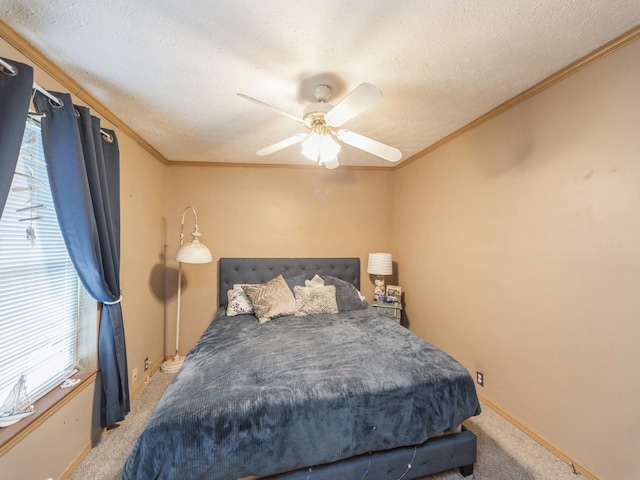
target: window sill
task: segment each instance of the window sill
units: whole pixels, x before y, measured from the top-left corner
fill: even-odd
[[[81,380],[78,384],[70,388],[64,389],[57,387],[35,402],[35,413],[25,418],[10,426],[6,427],[0,429],[0,457],[27,436],[79,393],[94,382],[97,375],[97,369],[80,371],[71,378],[76,378]]]

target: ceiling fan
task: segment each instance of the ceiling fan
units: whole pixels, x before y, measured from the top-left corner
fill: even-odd
[[[334,107],[327,102],[331,94],[331,87],[325,84],[317,85],[312,92],[317,102],[308,105],[304,110],[301,119],[266,103],[238,92],[238,96],[269,108],[304,125],[310,131],[306,133],[299,133],[258,151],[257,155],[264,156],[274,153],[292,145],[302,142],[302,153],[309,159],[325,165],[329,170],[339,166],[337,155],[341,147],[334,139],[372,154],[391,162],[398,162],[402,157],[402,152],[396,148],[348,130],[339,128],[342,125],[380,102],[382,98],[382,92],[375,86],[364,82],[353,90]]]

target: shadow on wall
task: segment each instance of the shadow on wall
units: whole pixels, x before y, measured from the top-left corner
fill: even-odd
[[[400,324],[404,327],[408,329],[409,329],[411,322],[406,310],[404,307],[404,294],[402,294],[402,300],[401,300],[403,307],[401,314]]]
[[[400,297],[400,303],[402,307],[401,315],[400,324],[409,330],[411,324],[409,316],[406,309],[405,296],[406,292],[403,290]],[[391,278],[390,284],[397,285],[402,288],[401,282],[399,284],[400,272],[400,268],[399,264],[395,261],[393,261],[393,274]]]
[[[149,286],[152,293],[156,299],[164,302],[165,301],[171,300],[177,296],[178,282],[178,270],[176,267],[166,266],[161,255],[159,263],[152,268],[149,278]],[[187,278],[183,273],[182,280],[182,286],[183,290],[188,286],[188,282]]]

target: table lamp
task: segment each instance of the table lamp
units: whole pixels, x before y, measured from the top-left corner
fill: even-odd
[[[367,273],[375,275],[374,301],[381,303],[384,303],[385,293],[385,281],[384,276],[392,274],[392,253],[369,253],[367,269]]]

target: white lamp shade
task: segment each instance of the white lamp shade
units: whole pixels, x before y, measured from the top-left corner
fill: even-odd
[[[334,158],[324,161],[324,165],[326,169],[334,169],[338,167],[339,166],[339,162],[336,156]]]
[[[368,259],[367,271],[369,274],[380,275],[391,275],[393,270],[392,269],[392,254],[388,253],[370,253]]]
[[[321,164],[328,163],[332,165],[337,162],[337,155],[341,149],[340,145],[332,139],[330,135],[326,134],[321,135],[314,132],[305,139],[302,144],[302,152],[304,156],[313,161],[319,162]],[[336,168],[334,167],[326,167],[329,168]]]
[[[318,154],[320,149],[320,137],[317,133],[313,133],[302,142],[302,154],[310,160],[317,162],[318,158]]]
[[[175,260],[181,263],[200,264],[212,262],[212,256],[210,250],[204,245],[200,243],[199,238],[201,235],[198,226],[197,214],[195,210],[192,206],[187,206],[183,212],[182,219],[180,237],[180,247],[175,256]],[[185,216],[188,210],[192,210],[195,220],[194,231],[191,233],[192,237],[192,241],[183,245]]]
[[[212,254],[208,248],[197,240],[188,243],[180,247],[175,257],[175,260],[182,263],[199,264],[212,262]]]

